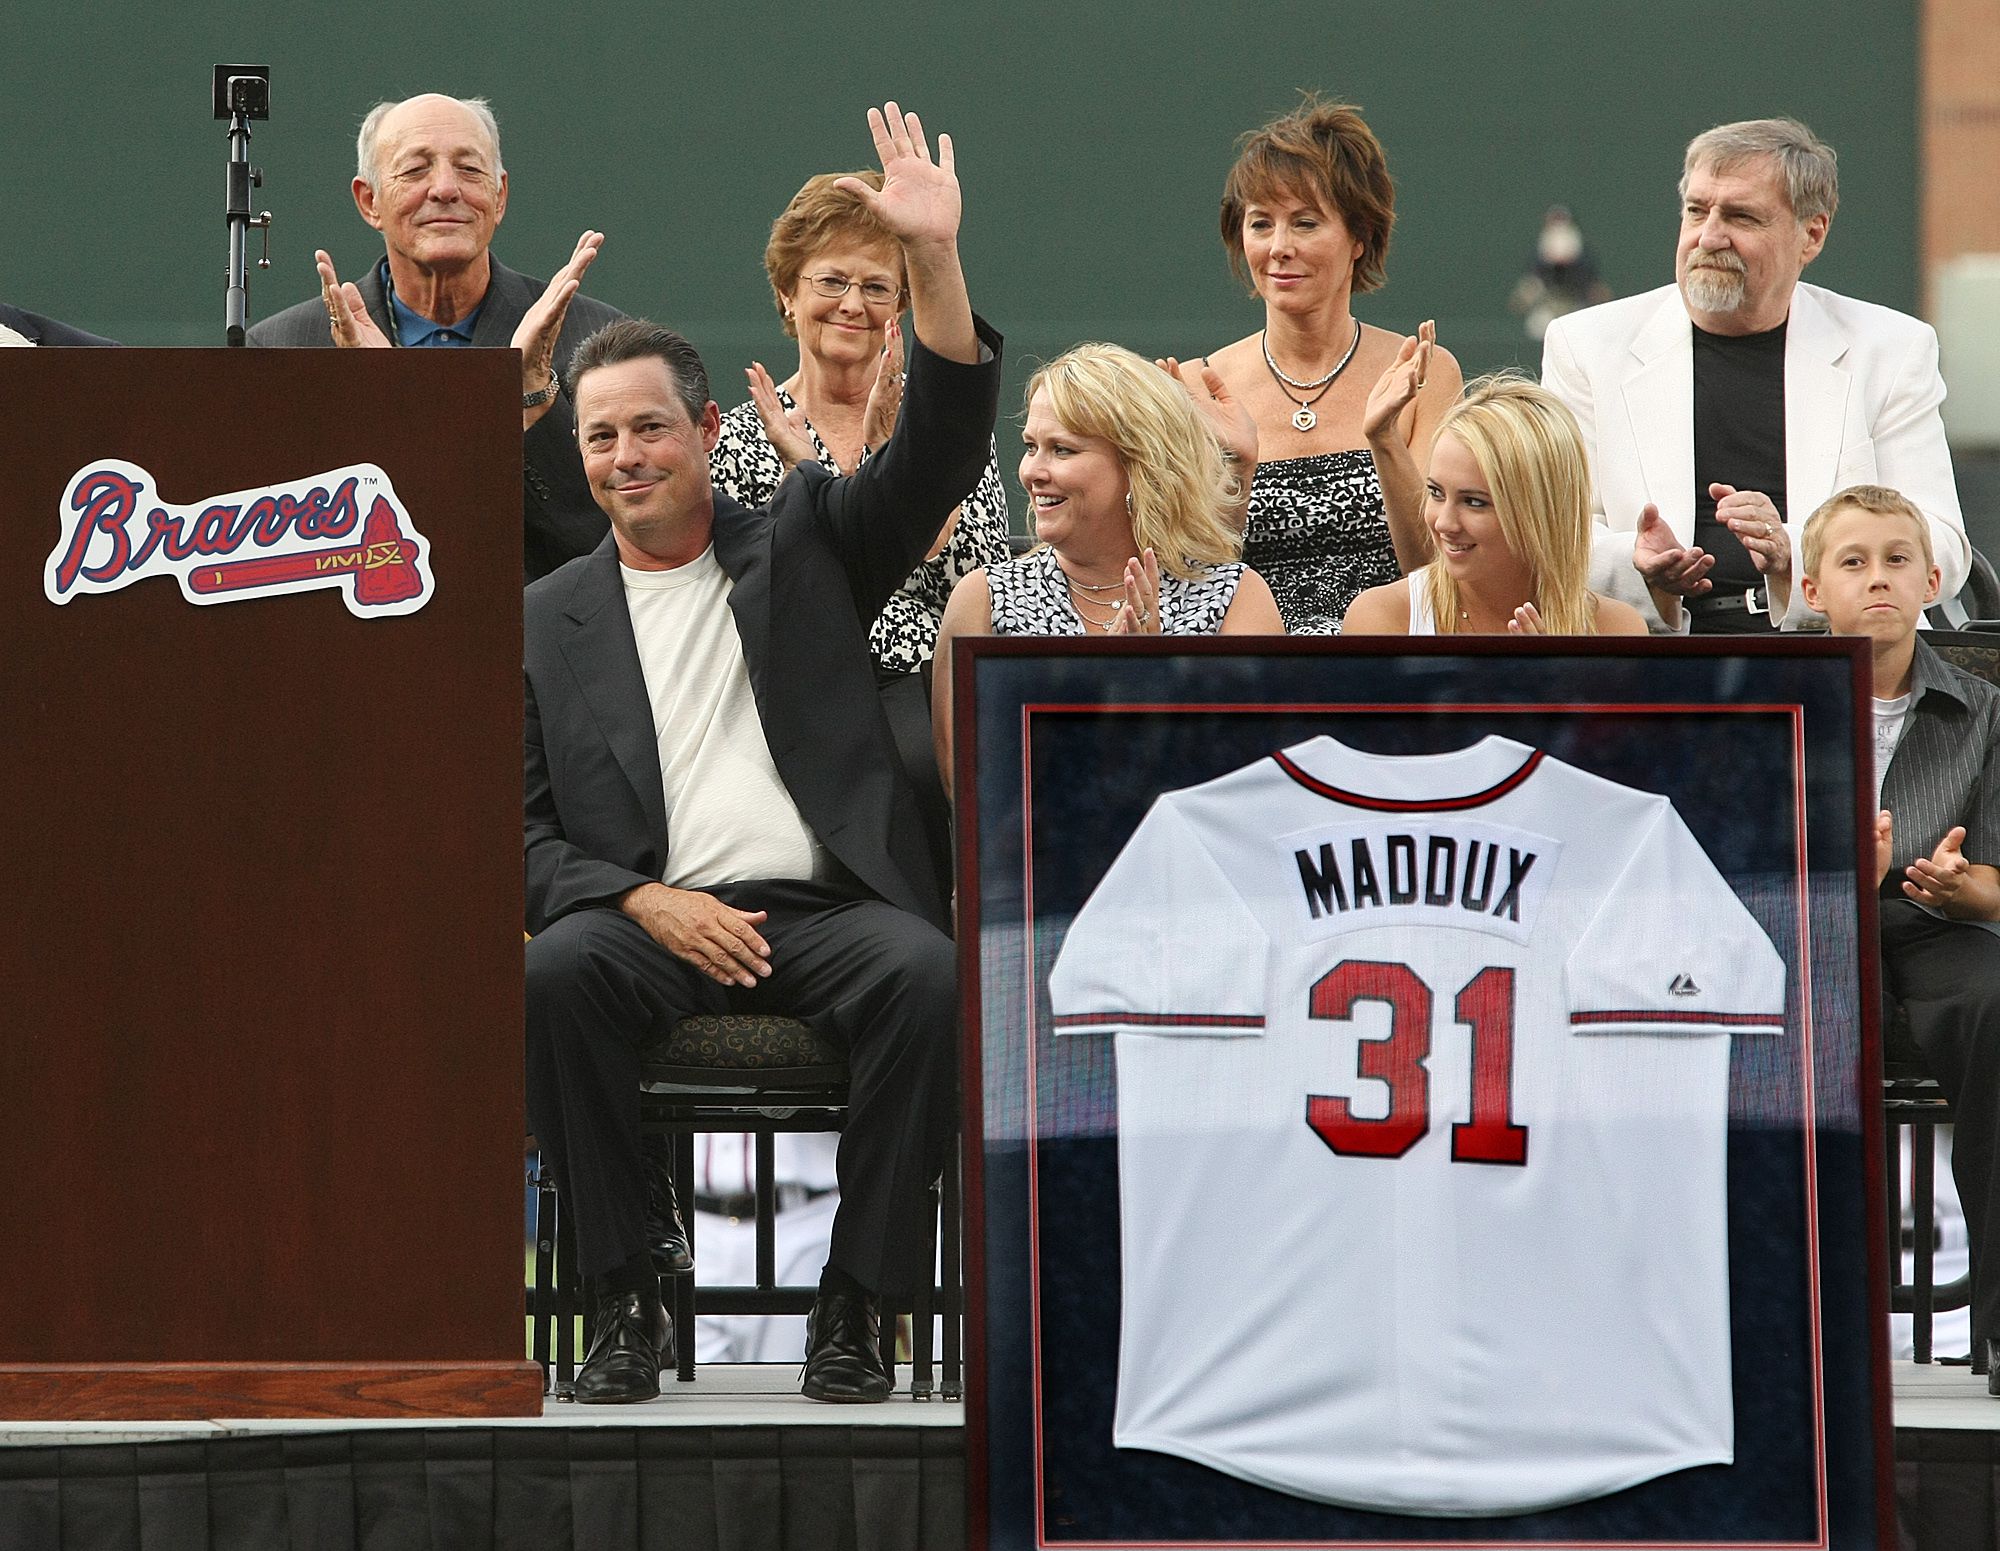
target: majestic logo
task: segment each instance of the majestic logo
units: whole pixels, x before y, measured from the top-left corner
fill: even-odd
[[[428,603],[434,589],[427,539],[417,532],[386,474],[373,464],[357,464],[278,486],[235,492],[184,506],[158,500],[156,483],[146,470],[117,459],[86,466],[70,479],[61,502],[61,536],[44,566],[45,594],[58,605],[82,595],[113,592],[152,575],[174,577],[188,602],[207,604],[329,587],[340,588],[347,610],[359,617],[408,614]]]
[[[1700,994],[1700,989],[1691,976],[1684,972],[1674,976],[1668,988],[1670,994],[1677,996],[1692,996]]]

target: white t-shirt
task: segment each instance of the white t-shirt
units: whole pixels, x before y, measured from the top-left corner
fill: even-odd
[[[662,572],[619,567],[657,735],[668,829],[668,857],[661,881],[673,887],[702,888],[748,879],[820,879],[829,876],[827,854],[800,814],[774,765],[758,712],[728,598],[733,585],[709,548],[688,564]]]
[[[1182,1456],[1280,1491],[1359,1508],[1458,1516],[1531,1511],[1599,1496],[1675,1470],[1734,1458],[1725,1182],[1730,1035],[1784,1032],[1785,965],[1664,797],[1617,785],[1497,736],[1450,755],[1369,756],[1322,737],[1157,801],[1072,924],[1050,981],[1057,1030],[1117,1033],[1123,1302],[1114,1443]]]
[[[1905,726],[1914,692],[1906,692],[1900,696],[1886,699],[1879,697],[1873,698],[1874,728],[1874,784],[1875,806],[1879,810],[1884,779]]]

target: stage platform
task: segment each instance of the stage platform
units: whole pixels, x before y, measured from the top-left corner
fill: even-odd
[[[128,1548],[138,1551],[402,1550],[621,1551],[663,1547],[724,1551],[850,1546],[898,1551],[952,1551],[963,1546],[964,1404],[909,1399],[904,1368],[897,1396],[877,1407],[815,1405],[798,1395],[796,1364],[708,1366],[692,1386],[670,1382],[656,1402],[599,1408],[549,1401],[539,1417],[426,1422],[233,1419],[152,1423],[0,1423],[0,1546],[12,1551]],[[1899,1511],[1911,1551],[1946,1551],[1996,1544],[1996,1480],[2000,1480],[2000,1400],[1963,1366],[1893,1364]]]

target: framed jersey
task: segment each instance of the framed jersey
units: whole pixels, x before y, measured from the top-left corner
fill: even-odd
[[[1866,724],[1865,647],[1843,641],[1063,641],[999,637],[966,642],[955,666],[960,949],[964,968],[969,1310],[968,1494],[973,1547],[1875,1546],[1892,1522],[1878,1103],[1867,1102],[1877,1005],[1858,737]]]

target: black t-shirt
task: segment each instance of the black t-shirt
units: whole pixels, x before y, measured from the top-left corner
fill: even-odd
[[[1763,577],[1736,536],[1715,519],[1716,502],[1708,495],[1711,482],[1766,494],[1782,518],[1786,515],[1786,461],[1784,384],[1785,324],[1766,332],[1740,336],[1715,335],[1693,325],[1695,518],[1693,543],[1717,558],[1712,575],[1715,594],[1738,593],[1759,586]]]

